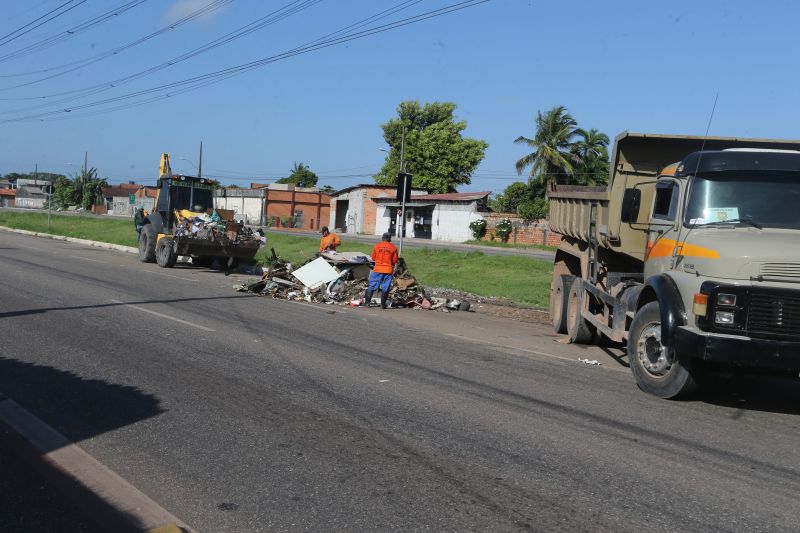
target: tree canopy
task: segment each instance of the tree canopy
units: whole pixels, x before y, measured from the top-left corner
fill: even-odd
[[[80,206],[86,210],[90,209],[92,205],[102,203],[102,188],[109,186],[105,178],[98,178],[96,168],[92,168],[84,172],[82,172],[71,179],[64,176],[59,176],[55,179],[52,198],[53,204],[59,207],[65,208],[71,206]]]
[[[513,212],[530,221],[547,217],[548,205],[545,199],[547,186],[553,184],[602,185],[607,183],[609,159],[608,152],[609,137],[593,128],[587,130],[579,127],[577,122],[564,106],[557,106],[545,112],[538,111],[535,120],[536,129],[532,138],[520,136],[513,142],[525,145],[534,151],[519,159],[515,165],[518,175],[530,168],[528,183],[514,182],[492,200],[491,207],[496,211]]]
[[[293,184],[299,187],[306,187],[308,188],[315,187],[319,178],[310,168],[302,163],[295,162],[290,175],[287,177],[277,180],[276,183],[285,184]]]
[[[376,182],[383,185],[395,185],[400,168],[402,137],[405,128],[405,170],[413,175],[412,186],[430,190],[437,193],[454,192],[458,186],[471,183],[471,175],[483,159],[485,151],[488,145],[485,141],[463,137],[462,133],[467,127],[466,121],[456,121],[454,114],[457,105],[447,102],[437,102],[422,104],[417,101],[401,102],[397,109],[397,116],[382,125],[384,140],[391,148],[382,168],[374,177]]]

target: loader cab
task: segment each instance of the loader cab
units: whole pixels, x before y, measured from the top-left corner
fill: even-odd
[[[159,194],[156,203],[156,209],[166,222],[165,226],[171,229],[174,225],[174,211],[186,209],[193,212],[198,205],[203,212],[214,207],[214,181],[203,178],[181,175],[170,175],[158,179]]]

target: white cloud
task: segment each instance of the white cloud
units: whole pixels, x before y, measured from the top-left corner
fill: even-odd
[[[210,0],[175,0],[162,17],[166,23],[172,23],[194,12],[211,3]],[[217,15],[225,9],[223,8],[210,11],[201,18],[209,19]]]

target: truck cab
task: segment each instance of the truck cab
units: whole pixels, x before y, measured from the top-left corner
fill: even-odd
[[[556,256],[551,294],[551,314],[556,331],[568,334],[572,343],[592,342],[601,335],[626,344],[630,367],[640,389],[668,399],[683,395],[696,388],[699,375],[719,366],[796,375],[800,370],[800,246],[800,141],[695,137],[624,133],[616,138],[610,172],[611,179],[605,191],[576,187],[551,193],[550,226],[565,236]]]

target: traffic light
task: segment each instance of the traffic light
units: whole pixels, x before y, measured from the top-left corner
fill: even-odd
[[[396,198],[398,202],[403,202],[403,196],[405,196],[405,202],[409,202],[411,197],[412,179],[412,175],[404,172],[399,172],[397,179],[397,193]]]

